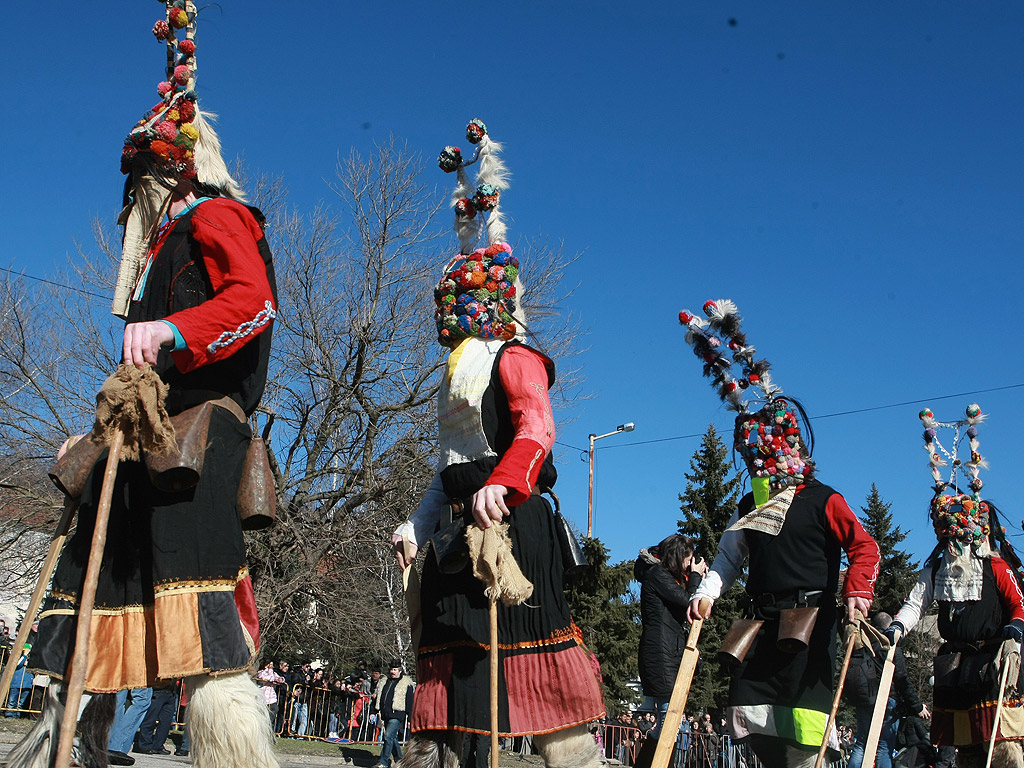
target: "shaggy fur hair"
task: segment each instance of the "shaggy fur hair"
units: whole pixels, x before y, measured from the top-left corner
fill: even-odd
[[[186,680],[190,697],[186,712],[186,718],[190,733],[193,762],[197,768],[280,768],[273,751],[274,736],[264,700],[256,684],[243,672],[223,675],[191,677]]]
[[[40,717],[21,741],[12,749],[3,765],[7,768],[51,768],[55,764],[61,722],[65,709],[60,697],[64,692],[62,684],[54,683],[48,689]],[[115,716],[116,694],[91,694],[85,693],[82,699],[78,722],[78,734],[73,753],[72,764],[88,768],[106,768],[108,761],[107,747],[109,739],[109,731]]]
[[[436,731],[415,733],[409,740],[403,751],[402,768],[459,768],[464,745],[465,735],[460,732]]]
[[[1013,741],[997,741],[994,747],[992,763],[993,768],[1022,768],[1024,764],[1024,755],[1021,743]],[[984,768],[986,763],[988,746],[987,742],[983,744],[979,744],[958,748],[957,759],[957,767],[962,768]]]
[[[546,734],[535,734],[534,743],[547,768],[598,768],[603,762],[601,753],[595,740],[585,725],[580,725]]]

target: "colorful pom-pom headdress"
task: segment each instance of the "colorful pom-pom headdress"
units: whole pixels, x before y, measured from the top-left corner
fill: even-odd
[[[453,347],[468,337],[510,340],[523,334],[522,287],[519,277],[519,261],[505,241],[506,229],[500,208],[500,195],[508,186],[508,172],[500,157],[501,145],[491,139],[484,122],[474,118],[467,127],[466,138],[477,149],[468,161],[463,158],[460,148],[448,145],[440,154],[438,164],[443,171],[457,173],[457,184],[451,199],[455,215],[455,229],[460,242],[460,253],[449,261],[435,290],[435,318],[440,344]],[[471,185],[466,168],[479,161],[480,167],[475,186]]]
[[[965,418],[950,422],[939,422],[928,407],[918,413],[924,427],[924,448],[928,454],[934,495],[930,503],[931,518],[938,538],[947,542],[956,553],[962,553],[967,548],[986,542],[992,532],[991,509],[989,504],[981,498],[980,491],[983,485],[979,472],[989,466],[979,452],[978,427],[986,418],[977,404],[970,404],[965,411]],[[959,456],[961,442],[965,436],[968,440],[970,459],[965,461]],[[946,448],[939,438],[940,430],[952,431],[950,448]],[[966,480],[970,493],[962,493],[957,479],[961,474]],[[943,476],[943,467],[949,467],[948,479]]]
[[[115,315],[125,318],[131,292],[134,288],[152,240],[169,204],[172,190],[187,182],[198,195],[221,195],[245,202],[244,192],[230,173],[221,155],[220,141],[207,118],[199,107],[195,88],[196,68],[196,9],[193,0],[165,0],[165,18],[157,20],[152,30],[154,36],[166,49],[166,79],[157,85],[159,100],[129,132],[121,152],[121,171],[128,175],[125,188],[125,206],[118,223],[125,225],[121,265],[115,288],[112,310]]]
[[[679,313],[680,323],[687,327],[686,341],[703,363],[703,371],[729,408],[737,412],[734,436],[735,444],[747,464],[758,505],[764,502],[769,494],[800,485],[811,478],[815,469],[810,457],[813,438],[805,441],[802,436],[798,413],[806,419],[798,403],[790,398],[781,397],[783,390],[773,382],[767,360],[755,358],[756,348],[749,344],[741,328],[741,319],[736,304],[729,299],[708,300],[702,307],[707,320],[686,310]]]

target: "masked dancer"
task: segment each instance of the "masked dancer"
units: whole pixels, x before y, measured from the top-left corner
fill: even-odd
[[[195,89],[195,8],[190,0],[168,0],[165,15],[152,30],[168,54],[167,80],[158,84],[159,100],[129,132],[122,151],[121,170],[127,175],[121,224],[125,226],[122,258],[112,312],[124,320],[123,362],[142,368],[150,365],[167,387],[166,408],[171,417],[201,411],[208,415],[208,433],[199,450],[204,461],[197,483],[180,491],[161,484],[143,459],[119,464],[90,632],[86,690],[94,694],[84,711],[76,753],[78,763],[93,768],[107,765],[106,739],[115,693],[185,678],[190,697],[187,716],[195,766],[276,767],[271,730],[261,694],[247,673],[260,639],[253,592],[247,569],[238,495],[253,438],[248,419],[260,402],[267,376],[272,325],[277,313],[275,279],[261,212],[249,206],[221,156],[219,140],[199,105]],[[39,632],[29,666],[60,681],[68,670],[96,507],[107,455],[102,454],[81,493],[77,531],[64,550],[40,616]],[[46,752],[56,748],[55,724],[61,717],[59,698],[51,693],[43,718],[8,758],[9,767],[49,765]],[[115,764],[131,764],[131,756],[110,755]],[[87,450],[88,438],[68,450]],[[90,707],[106,709],[90,719]]]
[[[726,716],[734,740],[748,743],[764,764],[773,768],[812,765],[822,742],[831,705],[837,617],[836,599],[842,553],[850,560],[842,591],[845,612],[851,620],[855,610],[868,613],[879,565],[879,549],[840,494],[817,480],[812,456],[813,434],[798,401],[784,397],[769,375],[769,366],[747,342],[735,303],[725,299],[704,304],[705,319],[684,311],[679,319],[688,328],[687,339],[724,402],[737,413],[733,441],[749,472],[752,492],[744,496],[721,539],[715,560],[689,606],[691,620],[700,616],[700,600],[713,601],[732,585],[747,563],[745,619],[733,626],[753,642],[744,655],[727,637],[725,651],[734,653],[737,665],[733,668]]]
[[[1021,588],[1020,561],[1006,539],[994,503],[982,499],[980,471],[988,466],[979,452],[978,427],[986,417],[976,403],[965,410],[965,418],[951,422],[938,422],[929,408],[919,414],[924,426],[924,440],[934,483],[929,515],[939,542],[919,573],[918,581],[886,633],[894,643],[915,627],[933,602],[938,602],[938,630],[944,642],[935,656],[931,740],[937,747],[957,747],[957,765],[963,768],[979,768],[985,765],[997,711],[1001,708],[992,764],[1004,768],[1023,766],[1021,742],[1024,737],[1024,689],[1020,675],[1020,645],[1024,628],[1024,595]],[[971,458],[960,459],[959,446],[966,436]],[[960,492],[958,476],[967,481],[969,493]],[[1003,671],[1007,678],[1002,701],[999,695]],[[951,436],[950,449],[944,447],[939,435]],[[949,466],[949,477],[943,477],[943,467]]]
[[[422,572],[422,635],[418,646],[417,687],[411,721],[413,736],[402,763],[407,768],[438,768],[460,758],[467,735],[490,733],[488,598],[470,566],[456,557],[444,561],[438,537],[463,522],[470,529],[507,524],[513,559],[533,591],[523,604],[498,604],[498,729],[504,736],[535,735],[534,742],[548,766],[597,766],[599,751],[585,724],[604,715],[603,701],[594,662],[570,616],[563,588],[563,564],[552,506],[539,494],[554,485],[556,474],[550,453],[556,435],[547,391],[554,381],[554,365],[546,355],[524,344],[523,298],[518,261],[507,242],[498,198],[508,184],[497,144],[480,120],[470,122],[466,138],[478,148],[467,162],[457,147],[446,147],[439,159],[442,170],[457,173],[458,183],[453,199],[461,251],[447,264],[435,291],[438,341],[449,350],[438,400],[440,458],[437,473],[417,511],[394,534],[399,563],[404,567],[403,536],[415,545],[431,544]],[[474,162],[479,162],[475,193],[465,168]],[[440,518],[451,509],[456,510],[454,524]]]

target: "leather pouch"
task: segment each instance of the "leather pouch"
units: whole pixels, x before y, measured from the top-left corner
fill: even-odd
[[[243,530],[259,530],[272,526],[276,521],[276,488],[265,444],[262,438],[254,436],[251,441],[244,460],[242,474],[237,495],[237,506]]]
[[[738,665],[743,662],[748,652],[753,646],[759,631],[763,624],[764,620],[754,619],[737,618],[733,622],[724,640],[719,653],[719,661],[728,665]]]
[[[819,610],[818,606],[802,606],[793,608],[784,609],[780,611],[780,624],[777,645],[778,649],[786,653],[797,653],[807,648]]]

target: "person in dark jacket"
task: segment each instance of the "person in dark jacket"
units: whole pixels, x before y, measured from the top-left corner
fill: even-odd
[[[686,614],[689,602],[708,566],[703,559],[696,558],[691,541],[685,536],[675,534],[666,538],[657,545],[641,551],[634,567],[634,576],[641,585],[641,609],[642,631],[638,652],[639,670],[644,694],[652,698],[658,717],[658,724],[651,734],[654,742],[659,735],[684,649],[689,626]]]
[[[687,606],[707,567],[703,559],[695,558],[692,543],[684,536],[675,534],[666,538],[657,545],[641,551],[634,567],[634,576],[641,585],[641,609],[642,631],[638,653],[640,675],[644,694],[652,698],[659,714],[657,736],[672,690],[685,645],[689,624],[686,615]]]

